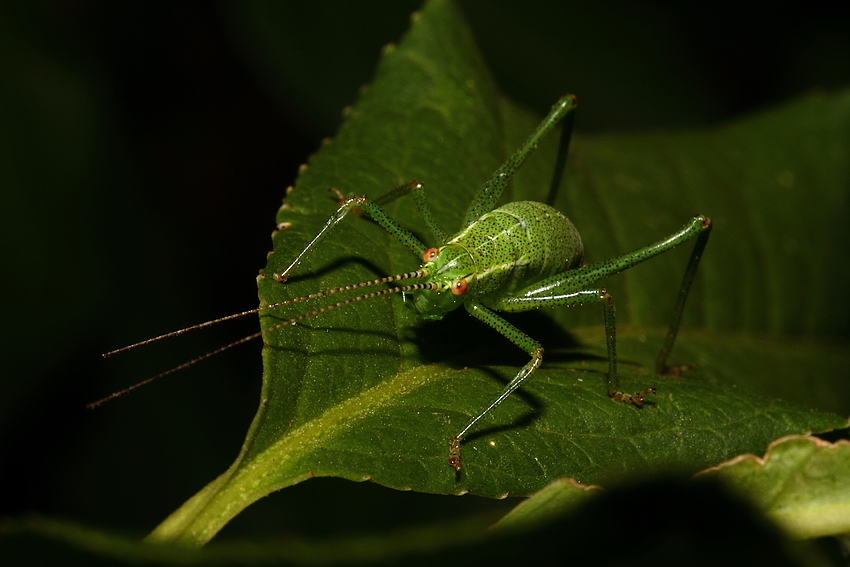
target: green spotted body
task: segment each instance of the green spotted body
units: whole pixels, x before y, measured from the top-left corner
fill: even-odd
[[[468,251],[475,264],[474,286],[470,285],[470,297],[479,298],[486,306],[488,297],[511,295],[520,288],[555,274],[577,267],[583,258],[583,247],[580,235],[570,220],[554,208],[540,202],[524,201],[509,203],[486,214],[452,239],[446,246],[457,245]]]
[[[424,280],[437,286],[436,290],[426,289],[415,292],[413,306],[422,318],[436,321],[465,301],[477,300],[487,307],[496,308],[492,300],[510,296],[529,285],[578,266],[583,258],[583,247],[580,235],[570,220],[551,206],[534,201],[511,202],[483,215],[438,249],[435,257],[422,266],[430,275]],[[460,279],[467,283],[464,293],[452,297],[447,294]]]

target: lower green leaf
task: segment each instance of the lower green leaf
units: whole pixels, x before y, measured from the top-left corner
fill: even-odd
[[[843,440],[833,444],[814,437],[793,436],[776,440],[772,443],[763,457],[744,455],[700,473],[699,477],[719,480],[746,498],[794,538],[811,538],[850,533],[850,442]]]

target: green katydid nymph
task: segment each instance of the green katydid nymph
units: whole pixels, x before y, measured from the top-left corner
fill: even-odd
[[[618,390],[614,299],[604,288],[593,285],[599,280],[625,270],[695,237],[696,241],[680,287],[668,333],[655,364],[657,373],[681,373],[682,367],[668,367],[667,361],[677,334],[685,303],[710,232],[711,220],[701,215],[694,216],[684,227],[660,241],[605,261],[582,266],[584,248],[579,232],[568,218],[548,204],[523,200],[496,207],[505,188],[528,156],[556,125],[567,117],[561,143],[562,157],[568,145],[576,97],[569,95],[562,97],[519,149],[487,179],[468,206],[459,233],[449,236],[438,225],[430,209],[423,184],[413,180],[374,200],[361,195],[345,199],[319,232],[283,271],[272,277],[283,285],[302,260],[353,210],[364,213],[423,260],[419,270],[332,289],[262,307],[157,337],[103,355],[108,355],[200,327],[289,304],[356,289],[389,284],[393,285],[315,309],[242,339],[89,405],[93,407],[150,381],[249,340],[329,310],[384,295],[399,293],[409,296],[407,301],[422,319],[438,320],[462,305],[469,314],[495,329],[531,357],[495,398],[449,439],[448,465],[461,472],[461,443],[474,426],[513,392],[542,364],[544,351],[541,344],[500,316],[498,312],[520,312],[546,307],[568,307],[600,302],[603,310],[608,362],[607,384],[611,400],[640,406],[647,395],[656,392],[652,386],[634,394]],[[385,213],[381,206],[406,194],[412,194],[420,214],[434,238],[434,246],[429,247]]]

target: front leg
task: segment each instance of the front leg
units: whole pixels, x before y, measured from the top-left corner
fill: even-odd
[[[461,444],[465,436],[479,420],[501,403],[529,377],[542,363],[544,350],[540,343],[527,335],[492,310],[474,302],[469,302],[464,305],[471,315],[487,324],[504,336],[531,356],[530,360],[491,403],[474,417],[450,442],[450,455],[448,463],[459,473],[462,467],[460,452]],[[513,312],[554,305],[579,305],[590,302],[602,302],[604,307],[609,364],[608,379],[609,396],[614,400],[641,406],[645,395],[656,392],[653,387],[634,394],[625,393],[616,389],[617,372],[616,367],[616,338],[613,297],[604,290],[584,290],[570,294],[571,299],[564,303],[564,296],[537,299],[534,306],[526,304],[524,309],[512,308]]]
[[[465,304],[467,310],[471,315],[489,325],[512,342],[529,354],[532,358],[506,386],[496,399],[474,417],[452,440],[450,446],[450,457],[448,462],[458,474],[461,469],[460,445],[464,437],[476,423],[508,397],[529,376],[542,364],[544,350],[540,344],[490,309],[472,301]]]
[[[328,220],[321,230],[306,246],[283,272],[273,274],[273,279],[280,284],[286,282],[293,270],[311,250],[327,236],[331,230],[345,218],[351,211],[356,210],[366,213],[370,217],[380,226],[410,249],[420,258],[425,251],[427,247],[408,230],[402,227],[383,210],[378,203],[392,200],[411,191],[423,192],[421,185],[417,182],[410,182],[390,192],[390,197],[372,200],[364,196],[357,196],[351,197],[342,202],[337,210]],[[429,209],[426,214],[430,217]]]

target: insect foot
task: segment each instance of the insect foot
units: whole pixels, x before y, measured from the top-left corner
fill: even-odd
[[[457,475],[460,473],[462,467],[460,453],[460,444],[463,439],[456,436],[454,436],[450,444],[450,455],[448,460],[448,464],[455,469]]]
[[[611,392],[610,391],[609,396],[612,400],[640,406],[643,404],[644,398],[647,394],[656,394],[656,388],[651,387],[639,392],[632,394],[619,391]]]

